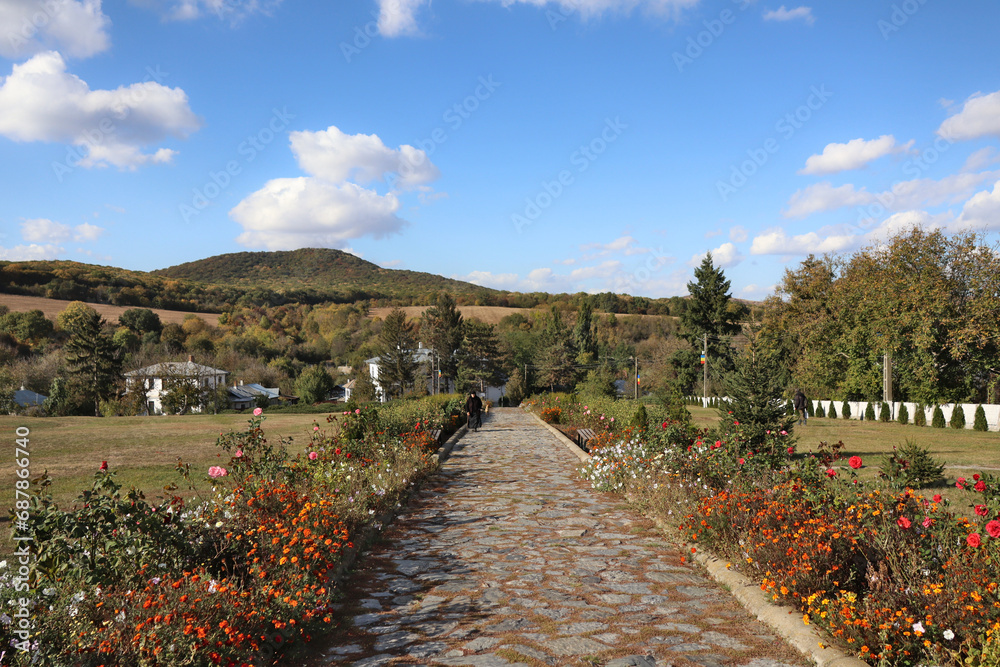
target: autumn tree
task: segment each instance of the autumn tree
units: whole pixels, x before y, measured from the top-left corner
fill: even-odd
[[[413,324],[407,320],[405,312],[397,307],[385,317],[379,337],[379,367],[377,380],[387,399],[400,397],[413,384],[418,365],[413,356],[414,345]]]

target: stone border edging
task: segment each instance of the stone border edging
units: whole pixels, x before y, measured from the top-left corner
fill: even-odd
[[[847,654],[831,645],[832,641],[824,632],[815,626],[802,624],[800,612],[792,607],[776,604],[761,591],[759,586],[743,574],[732,570],[721,560],[685,543],[680,543],[683,549],[693,549],[694,560],[704,567],[712,578],[727,589],[748,611],[774,630],[789,643],[807,657],[815,661],[818,667],[871,667],[868,663]],[[591,456],[580,448],[561,432],[544,421],[532,412],[527,412],[550,431],[583,462],[589,461]],[[671,531],[660,519],[646,516],[668,537]]]

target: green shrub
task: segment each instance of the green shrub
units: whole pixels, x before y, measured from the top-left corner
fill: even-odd
[[[982,405],[978,405],[975,413],[973,430],[982,432],[986,432],[988,429],[988,424],[986,418],[984,409]]]
[[[648,424],[648,417],[646,409],[644,405],[640,405],[633,416],[632,425],[635,428],[640,431],[646,431]]]
[[[917,404],[914,415],[914,425],[921,427],[926,427],[926,412],[924,404]]]
[[[946,424],[942,409],[939,405],[936,405],[933,412],[931,427],[935,428],[944,428]]]
[[[826,415],[822,403],[819,403],[815,410],[815,417],[824,418]]]
[[[851,408],[849,402],[845,401],[843,403],[843,409],[841,415],[843,419],[851,419]]]
[[[883,401],[880,406],[879,411],[879,415],[878,417],[880,422],[884,422],[886,423],[891,421],[891,410],[889,405],[887,402]]]
[[[806,400],[806,409],[808,417],[815,417],[815,411],[812,400]]]
[[[830,409],[828,414],[827,416],[832,419],[836,419],[838,416],[836,409],[835,404],[832,400],[831,402]]]
[[[908,410],[905,404],[901,403],[897,418],[897,423],[904,425],[908,424],[909,418]]]
[[[794,403],[790,400],[785,404],[785,415],[791,415],[795,414]]]
[[[944,464],[933,459],[927,449],[921,447],[908,438],[905,443],[898,448],[894,447],[893,454],[890,455],[881,469],[880,477],[888,480],[890,484],[900,487],[921,488],[935,483],[943,479]]]
[[[867,421],[876,421],[876,416],[873,404],[874,403],[868,402],[864,414],[864,419]]]
[[[951,417],[949,421],[949,426],[954,429],[964,429],[966,425],[966,421],[963,407],[959,403],[954,404]]]

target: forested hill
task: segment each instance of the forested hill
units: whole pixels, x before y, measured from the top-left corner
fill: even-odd
[[[396,297],[405,300],[440,291],[448,291],[454,294],[472,294],[495,295],[499,292],[465,282],[427,273],[406,270],[386,269],[348,253],[334,249],[306,248],[292,251],[244,252],[219,255],[151,272],[164,277],[255,289],[261,287],[273,290],[301,290],[318,292],[363,293],[372,296]]]

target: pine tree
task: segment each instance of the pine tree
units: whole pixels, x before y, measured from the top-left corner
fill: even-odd
[[[781,364],[776,354],[761,347],[760,325],[750,324],[745,330],[748,342],[736,357],[733,371],[724,376],[723,385],[730,400],[720,418],[720,428],[730,429],[738,421],[746,440],[745,446],[752,449],[765,442],[767,431],[791,431],[796,420],[794,413],[788,414],[782,397],[783,387],[775,369]]]
[[[901,403],[897,418],[898,424],[905,425],[909,423],[909,416],[907,407],[905,403]]]
[[[813,401],[807,398],[806,403],[806,409],[808,417],[812,417],[816,416]]]
[[[914,425],[920,427],[924,427],[927,425],[926,418],[926,407],[922,404],[917,404],[914,414]]]
[[[964,429],[966,425],[966,421],[963,407],[959,404],[956,403],[953,407],[952,413],[949,422],[949,426],[954,429]]]
[[[453,297],[448,292],[441,292],[435,298],[434,305],[425,310],[421,336],[426,336],[428,346],[435,351],[439,368],[443,380],[455,380],[457,376],[458,356],[463,340],[463,317]]]
[[[973,430],[983,432],[988,431],[988,424],[983,406],[979,404],[975,412]]]
[[[520,367],[516,367],[511,374],[507,382],[505,389],[505,395],[512,405],[519,405],[524,398],[528,396],[528,389],[525,382],[524,374]]]
[[[413,384],[418,363],[413,358],[414,339],[412,323],[407,321],[405,311],[396,307],[384,320],[379,337],[380,349],[379,360],[378,381],[387,399],[400,397]]]
[[[462,351],[459,357],[459,371],[463,392],[474,388],[478,391],[484,391],[486,386],[495,386],[500,384],[502,355],[499,340],[494,325],[483,323],[477,320],[470,320],[465,323]]]
[[[831,400],[830,408],[829,412],[827,416],[832,419],[836,419],[838,416],[835,405],[836,404],[832,401]]]
[[[580,363],[591,363],[597,356],[597,345],[595,340],[591,305],[589,299],[584,299],[577,313],[577,320],[573,330],[573,337]]]
[[[93,403],[95,416],[100,416],[100,401],[115,397],[118,382],[121,378],[121,367],[120,350],[114,345],[111,334],[105,329],[106,321],[91,307],[88,311],[81,309],[67,330],[71,331],[71,339],[65,344],[66,362],[72,385],[72,390],[89,404]]]
[[[815,410],[815,417],[822,418],[826,418],[825,410],[822,404],[823,403],[819,403]]]
[[[941,409],[940,405],[936,405],[934,409],[933,414],[931,426],[934,428],[944,428],[946,424],[942,409]]]
[[[890,407],[887,402],[883,401],[880,406],[878,420],[886,423],[891,421],[891,411]]]
[[[867,421],[876,421],[876,416],[873,404],[874,403],[868,402],[864,414],[864,419]]]
[[[841,414],[843,419],[850,419],[852,415],[851,414],[851,409],[850,405],[848,401],[843,401],[843,409]]]

